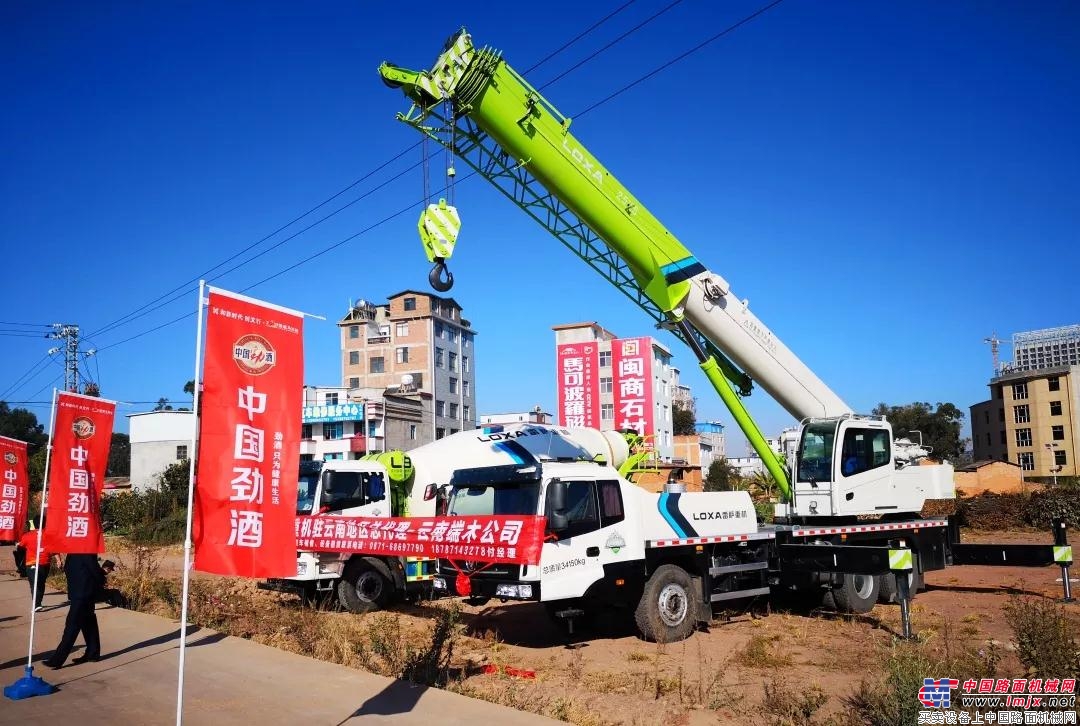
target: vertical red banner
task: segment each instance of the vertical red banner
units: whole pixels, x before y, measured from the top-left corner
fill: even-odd
[[[302,314],[213,288],[209,295],[197,459],[193,537],[196,571],[252,577],[282,577],[296,574],[295,527],[303,380]]]
[[[28,508],[28,496],[29,492],[27,442],[0,436],[0,542],[13,542],[18,540],[25,530]]]
[[[644,436],[655,435],[652,359],[653,355],[651,342],[648,337],[625,339],[615,339],[612,343],[613,389],[615,427],[620,430],[631,429]],[[653,443],[651,439],[646,444],[651,448]]]
[[[53,544],[52,551],[60,553],[103,553],[105,549],[100,507],[115,415],[115,402],[68,392],[60,392],[57,397],[45,509],[46,524],[45,537]]]
[[[557,419],[562,426],[600,428],[599,380],[598,375],[598,346],[592,342],[584,343],[562,344],[557,346],[557,368],[558,414]]]

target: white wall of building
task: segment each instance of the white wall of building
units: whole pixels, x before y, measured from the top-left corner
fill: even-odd
[[[131,470],[130,477],[132,490],[139,491],[157,487],[160,474],[170,465],[189,456],[195,424],[195,415],[189,411],[154,411],[129,415],[129,432],[131,447]]]

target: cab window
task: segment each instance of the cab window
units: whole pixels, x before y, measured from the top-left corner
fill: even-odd
[[[566,530],[559,533],[560,539],[566,539],[600,529],[599,510],[596,487],[596,483],[591,481],[566,481],[566,512],[568,519],[568,526]],[[549,487],[545,507],[545,512],[549,519],[553,512],[551,506],[551,491],[553,487]]]
[[[326,473],[321,504],[332,512],[364,505],[386,499],[385,480],[381,473],[335,471]]]
[[[809,423],[804,429],[799,449],[797,481],[824,482],[832,482],[832,457],[833,447],[836,431],[836,422]]]
[[[598,483],[601,515],[601,526],[606,527],[623,521],[625,517],[620,487],[617,481],[602,481]]]
[[[843,477],[848,477],[886,465],[890,463],[890,450],[889,434],[887,430],[877,429],[860,429],[852,428],[845,431],[841,459],[841,473]]]

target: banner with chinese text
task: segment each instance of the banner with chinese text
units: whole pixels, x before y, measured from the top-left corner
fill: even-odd
[[[13,542],[18,540],[25,530],[28,508],[28,497],[29,487],[27,461],[27,442],[0,436],[0,542]]]
[[[45,509],[45,537],[53,544],[52,551],[59,553],[103,553],[105,549],[100,506],[112,435],[116,403],[102,399],[68,392],[60,392],[57,397]]]
[[[561,425],[569,427],[585,427],[600,428],[600,398],[598,370],[598,345],[593,342],[583,343],[562,344],[557,346],[558,406],[557,419]]]
[[[455,516],[424,518],[377,518],[330,516],[302,516],[295,519],[295,549],[316,552],[345,552],[377,555],[426,557],[534,565],[539,564],[545,532],[545,517],[539,516]]]
[[[296,574],[294,524],[296,508],[303,378],[302,314],[211,287],[208,304],[193,519],[194,569],[205,572],[252,577],[279,577]]]
[[[653,355],[651,339],[647,337],[618,339],[612,341],[613,389],[615,428],[619,430],[633,429],[641,436],[655,436],[652,360]],[[645,445],[651,449],[654,443],[650,437]]]

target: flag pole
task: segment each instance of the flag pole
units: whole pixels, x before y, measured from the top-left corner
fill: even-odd
[[[189,464],[189,475],[182,594],[180,638],[176,714],[176,725],[181,726],[183,719],[183,697],[186,648],[188,603],[191,563],[193,503],[198,445],[199,412],[202,348],[203,316],[205,280],[200,280],[198,297],[193,406],[195,416],[192,436],[191,457]]]
[[[54,386],[50,414],[49,437],[46,447],[46,457],[43,482],[41,506],[39,512],[38,534],[36,540],[36,546],[34,580],[30,608],[30,626],[27,663],[24,676],[11,685],[4,688],[4,695],[13,700],[40,695],[47,695],[55,692],[56,688],[39,677],[33,675],[33,651],[36,616],[35,606],[40,582],[39,574],[41,566],[40,560],[42,547],[44,517],[47,504],[47,494],[49,471],[55,428],[57,390]]]

